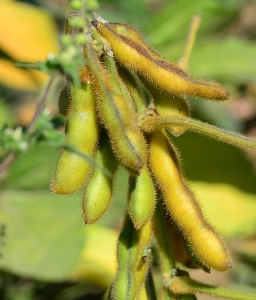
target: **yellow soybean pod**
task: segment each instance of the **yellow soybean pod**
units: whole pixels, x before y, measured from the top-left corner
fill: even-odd
[[[205,219],[197,202],[191,191],[186,187],[180,174],[178,163],[178,159],[174,149],[163,132],[159,131],[150,135],[150,153],[149,158],[150,169],[160,190],[161,190],[167,209],[172,219],[183,235],[185,239],[187,248],[188,248],[193,259],[200,265],[220,271],[226,271],[232,267],[229,252],[223,240],[220,236],[210,225]]]
[[[143,36],[138,30],[137,28],[132,25],[126,23],[110,22],[109,23],[109,27],[119,35],[125,38],[131,39],[132,41],[141,45],[148,53],[150,55],[155,59],[163,59],[163,58],[154,48],[149,45]]]
[[[112,184],[114,173],[117,167],[117,162],[111,150],[106,136],[102,136],[99,147],[95,155],[95,161],[100,165],[104,167],[111,173],[112,173],[112,177],[109,177],[98,168],[94,167],[93,173],[86,184],[84,188],[82,203],[83,220],[85,224],[91,224],[99,220],[102,216],[107,210],[111,204],[112,200]]]
[[[91,85],[89,84],[82,84],[81,88],[78,88],[71,85],[71,90],[72,108],[66,122],[65,131],[65,141],[73,146],[77,150],[84,154],[92,157],[95,151],[95,150],[99,136],[99,132],[95,108],[94,98]],[[64,148],[61,150],[51,184],[50,191],[56,194],[69,194],[78,190],[85,181],[90,172],[91,166],[86,160],[76,153]]]
[[[173,63],[167,61],[163,58],[158,57],[158,55],[148,51],[148,47],[147,47],[133,39],[119,34],[114,30],[111,27],[108,22],[107,22],[98,17],[97,22],[97,27],[100,32],[110,43],[115,56],[124,66],[133,70],[143,75],[147,79],[154,82],[158,88],[170,93],[173,93],[177,95],[198,97],[213,100],[225,100],[229,98],[229,93],[223,88],[220,85],[213,82],[208,82],[193,78],[178,66]]]

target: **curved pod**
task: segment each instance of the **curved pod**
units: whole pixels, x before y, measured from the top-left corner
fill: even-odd
[[[143,168],[138,176],[130,176],[129,180],[128,211],[134,225],[136,229],[138,229],[145,225],[148,220],[152,215],[154,211],[155,207],[155,194],[154,185],[149,172],[148,172],[147,168]]]
[[[147,79],[154,82],[158,87],[158,88],[170,93],[173,93],[177,95],[191,96],[215,100],[225,100],[229,98],[229,93],[223,88],[220,85],[213,82],[208,82],[196,79],[191,76],[175,64],[167,61],[156,54],[149,52],[146,47],[134,40],[125,36],[120,35],[114,30],[111,27],[106,21],[97,20],[97,27],[100,32],[110,43],[113,50],[114,54],[121,64],[143,75]]]
[[[66,143],[71,144],[75,149],[88,156],[93,156],[97,143],[99,135],[98,125],[97,123],[94,99],[91,86],[83,83],[81,88],[71,87],[72,108],[67,120],[65,130],[65,137]],[[62,149],[58,160],[51,184],[51,192],[58,194],[69,194],[78,190],[85,181],[90,172],[91,166],[83,157],[76,153],[66,149]]]
[[[85,53],[86,52],[93,81],[92,82],[95,95],[98,114],[101,122],[107,130],[113,151],[117,159],[133,173],[139,174],[141,168],[145,165],[147,157],[147,147],[145,139],[139,127],[136,123],[136,115],[134,105],[129,99],[126,99],[122,93],[122,90],[113,82],[113,78],[102,65],[97,56],[96,52],[88,42]]]
[[[87,224],[91,224],[95,222],[102,217],[102,216],[107,210],[111,204],[112,200],[112,178],[109,177],[99,169],[95,166],[91,177],[86,184],[84,188],[82,203],[82,208],[84,223]],[[104,139],[100,141],[99,147],[95,155],[95,159],[98,164],[103,166],[107,169],[113,174],[117,167],[117,162],[108,144],[107,140],[104,136]]]
[[[162,193],[166,206],[171,217],[175,224],[181,231],[183,235],[190,254],[195,261],[200,265],[221,271],[225,271],[231,268],[231,259],[227,248],[221,237],[218,234],[207,222],[203,216],[201,210],[192,193],[184,184],[180,175],[180,171],[178,165],[178,160],[173,148],[163,132],[157,132],[150,135],[150,168],[158,186]]]
[[[136,287],[136,265],[138,260],[139,250],[139,246],[138,235],[130,219],[126,217],[123,228],[119,236],[117,244],[117,256],[118,268],[115,279],[112,291],[113,299],[118,300],[134,300],[137,294]]]

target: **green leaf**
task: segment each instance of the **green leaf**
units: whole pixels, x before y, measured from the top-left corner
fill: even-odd
[[[1,193],[0,212],[0,216],[1,224],[5,224],[6,234],[2,239],[4,244],[0,248],[2,256],[0,263],[0,268],[6,270],[28,277],[32,277],[43,280],[61,280],[68,279],[78,259],[84,244],[84,228],[79,211],[79,203],[77,195],[70,197],[58,197],[47,192],[39,191],[34,192],[14,191],[6,191]]]
[[[222,28],[235,17],[239,10],[239,6],[237,1],[232,1],[199,0],[195,1],[185,0],[175,0],[168,3],[162,10],[162,11],[153,18],[146,29],[147,36],[149,40],[150,44],[152,44],[156,47],[160,47],[167,44],[172,44],[178,40],[185,40],[187,35],[192,17],[200,13],[202,16],[202,20],[199,31],[199,35],[204,34],[208,35],[211,33],[216,33],[222,26]]]
[[[18,156],[10,167],[7,180],[5,183],[5,188],[10,189],[49,189],[50,181],[58,158],[59,148],[51,147],[49,144],[41,143],[36,146],[32,148],[27,152]]]
[[[49,281],[72,280],[85,280],[90,283],[106,288],[110,285],[113,279],[116,268],[115,254],[114,250],[118,234],[115,230],[98,225],[84,226],[79,208],[80,208],[79,195],[67,196],[59,196],[53,195],[46,191],[29,192],[21,191],[6,191],[0,194],[0,225],[5,227],[5,234],[1,237],[0,254],[1,252],[0,269],[6,270],[23,277],[31,277],[35,279]]]
[[[196,76],[207,79],[208,78],[213,78],[222,80],[226,82],[231,82],[237,84],[245,83],[256,79],[256,69],[252,63],[255,59],[256,55],[256,44],[242,39],[234,38],[227,38],[225,39],[207,39],[196,42],[191,59],[190,68]]]
[[[218,183],[223,182],[234,186],[243,191],[256,194],[255,175],[253,167],[243,151],[230,145],[225,144],[195,133],[187,132],[177,138],[172,137],[180,152],[183,165],[183,168],[188,179],[196,181],[203,181],[211,183]]]

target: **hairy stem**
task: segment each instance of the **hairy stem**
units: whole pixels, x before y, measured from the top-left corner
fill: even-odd
[[[248,148],[256,150],[256,139],[249,137],[211,125],[192,118],[181,116],[163,116],[165,117],[157,116],[145,118],[141,126],[145,132],[150,132],[159,130],[163,128],[167,129],[171,125],[178,125],[187,129],[188,130],[202,134],[215,139],[235,146],[244,148]]]
[[[167,285],[172,294],[177,294],[181,295],[188,294],[192,294],[199,293],[208,295],[212,296],[216,296],[224,299],[237,300],[253,300],[255,299],[255,295],[250,294],[226,289],[221,287],[217,287],[198,282],[188,277],[184,276],[179,276],[181,277],[176,277],[170,281]]]

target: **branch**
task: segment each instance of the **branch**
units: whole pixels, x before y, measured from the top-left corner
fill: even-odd
[[[204,294],[212,296],[216,296],[224,299],[237,300],[255,300],[256,298],[255,294],[249,294],[247,293],[230,290],[220,287],[213,286],[198,282],[186,276],[180,276],[170,280],[168,284],[166,281],[166,284],[169,289],[171,293],[181,295],[193,294],[197,293]]]
[[[256,139],[249,137],[211,125],[192,118],[181,116],[153,116],[144,119],[141,126],[142,130],[146,132],[150,132],[159,130],[163,128],[167,129],[177,125],[183,127],[184,129],[199,133],[223,142],[239,147],[244,148],[248,148],[256,150]]]

